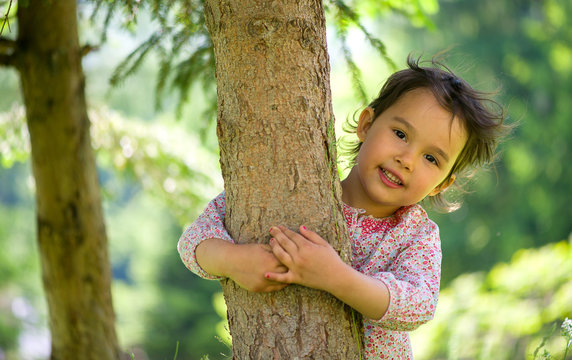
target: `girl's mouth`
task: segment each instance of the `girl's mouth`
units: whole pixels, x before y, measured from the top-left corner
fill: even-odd
[[[397,187],[403,185],[403,184],[399,178],[392,173],[385,169],[380,167],[379,170],[381,177],[382,181],[388,185],[394,185],[391,187]]]

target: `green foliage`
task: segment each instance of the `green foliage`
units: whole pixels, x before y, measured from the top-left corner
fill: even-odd
[[[146,190],[164,200],[181,224],[189,221],[188,212],[194,204],[206,202],[204,194],[216,192],[213,180],[218,169],[214,155],[198,147],[198,139],[192,140],[194,135],[163,125],[149,125],[126,119],[119,114],[108,109],[90,110],[92,144],[97,153],[98,163],[101,168],[104,193],[111,197],[114,193],[114,189],[120,186],[105,169],[115,171],[125,178],[135,180]],[[0,156],[1,164],[5,167],[10,167],[16,162],[23,162],[28,159],[30,150],[29,137],[22,107],[15,106],[8,113],[0,113]]]
[[[202,1],[190,0],[166,1],[149,0],[149,1],[126,2],[122,8],[124,13],[129,13],[130,25],[135,26],[138,14],[145,11],[150,12],[156,23],[157,29],[122,61],[115,70],[110,80],[112,85],[116,86],[135,73],[141,66],[143,62],[152,53],[158,57],[159,61],[155,90],[156,96],[156,109],[161,109],[162,100],[166,92],[176,91],[179,95],[179,99],[177,107],[177,117],[181,116],[184,103],[188,102],[191,90],[195,83],[200,83],[211,104],[202,115],[206,123],[213,120],[216,112],[216,100],[214,88],[214,55],[212,45],[205,24]],[[122,2],[114,1],[109,6],[108,16],[114,12],[110,9],[115,9]],[[98,8],[105,2],[98,1]]]
[[[25,247],[26,243],[22,241],[23,234],[10,234],[9,229],[16,229],[22,230],[22,223],[21,218],[17,215],[23,215],[21,210],[14,211],[8,207],[0,206],[0,247],[3,251],[0,251],[0,282],[0,323],[0,349],[11,351],[17,347],[18,336],[23,326],[22,320],[17,317],[12,308],[15,301],[23,296],[25,287],[29,287],[29,284],[20,267],[29,268],[34,259],[26,251]],[[19,288],[13,285],[19,282],[24,282],[28,284]],[[37,266],[32,267],[37,269]],[[29,290],[27,295],[30,295]]]
[[[437,13],[439,9],[439,5],[437,0],[387,0],[382,2],[374,0],[360,0],[358,1],[353,1],[353,7],[357,13],[362,13],[368,16],[375,17],[381,15],[393,15],[398,14],[409,20],[410,23],[416,27],[431,29],[436,28],[433,22],[428,15],[433,15]]]
[[[100,15],[100,12],[105,12],[101,20],[102,29],[100,33],[100,43],[104,43],[107,41],[108,31],[111,26],[114,17],[121,17],[121,26],[126,29],[133,31],[135,29],[137,21],[137,15],[141,9],[140,1],[134,0],[125,0],[121,1],[111,0],[93,0],[88,3],[94,7],[88,10],[85,8],[79,7],[80,14],[85,11],[90,13],[90,17],[91,21],[97,21]]]
[[[97,153],[100,166],[114,170],[121,175],[135,180],[142,185],[144,189],[164,200],[174,216],[183,224],[189,221],[189,209],[193,209],[195,204],[205,202],[205,194],[213,194],[215,185],[213,179],[218,170],[217,163],[213,155],[198,146],[198,140],[184,131],[158,124],[148,125],[126,119],[107,108],[90,111],[92,142]]]
[[[341,47],[343,56],[351,76],[352,84],[355,90],[356,96],[362,104],[367,104],[369,100],[363,85],[362,74],[354,60],[350,50],[347,38],[349,29],[353,26],[358,28],[363,34],[372,47],[378,52],[381,57],[391,69],[396,70],[397,68],[395,64],[388,54],[384,43],[373,35],[367,30],[363,24],[364,18],[342,1],[338,0],[331,0],[326,5],[326,9],[332,16],[333,22]]]
[[[552,328],[550,332],[543,338],[540,344],[535,350],[533,354],[533,359],[554,359],[554,357],[545,347],[548,340],[550,340],[553,335],[556,328],[557,323],[554,323]],[[567,360],[567,355],[570,350],[572,346],[572,320],[566,318],[561,325],[561,335],[565,341],[565,345],[564,353],[561,358],[563,360]],[[542,350],[542,353],[539,351]]]
[[[35,221],[33,207],[33,199],[28,195],[31,184],[28,180],[31,176],[28,166],[15,162],[11,169],[0,171],[0,339],[0,353],[6,355],[8,359],[17,358],[19,336],[23,330],[43,325],[43,318],[37,314],[43,307],[42,294],[39,274],[40,268],[34,238],[34,227]]]
[[[559,324],[567,317],[572,316],[572,280],[569,276],[572,272],[572,237],[570,240],[544,246],[538,249],[519,250],[513,257],[510,263],[498,263],[490,272],[465,274],[455,279],[448,288],[441,291],[436,318],[412,334],[416,359],[523,359],[532,355],[546,332],[555,321]],[[562,338],[550,337],[544,346],[552,353],[561,356],[566,346]]]
[[[143,338],[145,349],[151,359],[155,359],[171,353],[175,341],[180,341],[179,356],[184,359],[198,359],[207,354],[213,359],[219,359],[218,354],[227,353],[228,347],[217,340],[218,334],[216,324],[222,321],[213,306],[213,298],[215,293],[221,289],[217,281],[206,281],[191,274],[181,263],[179,256],[174,250],[162,257],[160,268],[156,275],[157,284],[160,284],[160,296],[145,317],[146,331]]]
[[[3,316],[0,316],[0,349],[5,349],[9,351],[16,348],[19,333],[21,330],[21,324],[19,321],[11,312],[1,308],[0,313]]]
[[[23,108],[18,106],[13,106],[9,112],[4,113],[0,113],[0,162],[3,167],[10,167],[17,162],[23,162],[27,160],[30,151],[29,136],[25,122],[25,113]]]
[[[566,357],[568,353],[572,346],[572,320],[568,318],[566,318],[562,324],[561,327],[561,334],[564,339],[565,339],[566,343],[565,353],[564,354],[563,359],[566,359]]]
[[[159,359],[172,358],[174,353],[178,352],[178,358],[194,360],[205,354],[215,355],[226,350],[225,346],[216,340],[217,333],[214,325],[222,319],[212,306],[212,298],[220,288],[217,282],[203,281],[190,273],[182,263],[176,251],[176,240],[181,234],[181,227],[157,197],[138,191],[127,198],[117,195],[110,201],[106,202],[105,211],[110,242],[110,249],[114,279],[113,285],[114,305],[117,315],[117,328],[120,339],[124,341],[123,348],[136,354],[136,359]],[[199,209],[194,206],[186,211],[190,219],[195,217]],[[132,192],[132,184],[128,183],[122,185],[123,191]],[[219,359],[212,355],[211,359]]]
[[[130,199],[109,203],[106,207],[106,219],[108,219],[110,243],[114,275],[113,293],[115,306],[118,315],[117,324],[119,335],[126,343],[125,348],[133,351],[137,350],[151,359],[172,358],[178,341],[178,357],[182,359],[199,359],[202,355],[209,354],[212,359],[220,359],[216,355],[227,350],[226,346],[217,341],[218,332],[215,324],[221,321],[220,315],[212,305],[216,292],[221,291],[217,281],[205,281],[193,275],[182,263],[176,250],[176,240],[182,232],[181,227],[169,213],[159,199],[140,192]],[[194,218],[199,210],[194,206],[186,210],[188,218]]]
[[[219,316],[221,320],[216,324],[217,339],[227,347],[230,353],[232,353],[232,338],[230,332],[228,328],[227,311],[226,302],[225,304],[224,296],[222,292],[217,292],[213,297],[213,306],[216,312]]]
[[[180,118],[183,105],[188,101],[193,84],[201,82],[204,93],[208,94],[209,105],[203,116],[206,122],[213,121],[216,113],[216,100],[214,89],[214,52],[205,23],[202,0],[172,0],[168,2],[153,0],[139,2],[127,1],[122,8],[124,13],[129,14],[130,24],[136,24],[137,14],[144,9],[150,12],[157,23],[158,28],[118,65],[111,79],[111,85],[117,85],[136,72],[150,53],[156,54],[160,62],[155,90],[156,96],[156,108],[160,110],[162,98],[169,83],[169,90],[178,92],[179,96],[177,114]],[[367,99],[363,87],[361,74],[354,61],[347,43],[347,35],[349,27],[354,27],[363,33],[369,43],[392,69],[397,68],[388,54],[384,43],[363,25],[367,15],[363,15],[343,0],[330,0],[325,3],[325,11],[332,14],[333,24],[337,31],[346,63],[352,75],[352,82],[358,97],[362,102]],[[369,12],[377,13],[398,12],[418,26],[433,27],[432,23],[426,15],[436,12],[438,8],[436,0],[395,0],[384,2],[373,11],[371,2],[363,1],[357,3]],[[104,3],[109,7],[105,22],[106,29],[110,17],[119,5],[118,1],[106,1],[98,0],[95,13]]]
[[[17,9],[17,5],[16,0],[0,0],[0,36],[4,34],[6,30],[11,31],[11,24],[14,20]]]

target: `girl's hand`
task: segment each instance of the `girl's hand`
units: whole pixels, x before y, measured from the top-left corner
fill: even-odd
[[[287,268],[275,257],[271,250],[269,245],[261,244],[234,244],[224,240],[215,238],[205,240],[198,245],[195,252],[197,258],[197,262],[202,269],[212,275],[227,277],[233,280],[239,285],[247,290],[255,292],[267,292],[279,290],[288,285],[264,278],[267,272],[271,272],[280,274],[286,272]]]
[[[272,251],[278,260],[287,267],[288,271],[283,273],[271,272],[266,273],[266,279],[284,283],[294,283],[329,292],[340,300],[363,314],[367,318],[379,320],[388,309],[390,298],[389,290],[383,282],[359,272],[343,262],[332,246],[314,232],[307,230],[304,226],[300,226],[300,234],[281,226],[271,228],[270,232],[274,237],[270,244]]]
[[[309,230],[304,226],[300,226],[300,234],[288,229],[283,226],[277,226],[271,228],[270,232],[273,237],[270,244],[273,253],[279,261],[287,267],[288,271],[282,273],[270,271],[266,273],[266,278],[273,281],[290,284],[294,283],[317,289],[332,292],[335,281],[332,281],[339,273],[348,267],[341,259],[338,254],[329,243],[314,232]]]
[[[268,292],[280,290],[289,284],[274,281],[265,277],[266,273],[271,272],[279,274],[286,272],[287,268],[274,256],[269,245],[261,244],[243,244],[241,245],[235,245],[236,255],[229,267],[229,272],[227,276],[233,280],[239,285],[249,291],[256,292]]]

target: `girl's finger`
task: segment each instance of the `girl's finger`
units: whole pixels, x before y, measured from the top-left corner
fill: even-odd
[[[292,258],[290,255],[275,238],[270,239],[270,244],[272,251],[272,252],[277,259],[283,264],[284,264],[287,268],[289,264],[292,264]]]
[[[291,274],[290,272],[284,273],[277,273],[269,272],[265,274],[265,278],[270,281],[273,281],[285,284],[287,284],[291,283]]]
[[[284,273],[288,271],[289,270],[286,266],[282,265],[277,266],[274,270],[275,272],[280,273]]]
[[[274,238],[275,239],[289,239],[288,235],[285,232],[286,228],[282,226],[275,226],[270,228],[270,233]],[[290,251],[294,250],[294,248],[289,249],[285,247],[285,250]],[[296,242],[291,241],[293,246],[297,246]]]
[[[300,228],[300,233],[307,239],[316,244],[321,245],[327,244],[327,241],[324,239],[319,235],[313,231],[310,230],[303,225],[301,225]]]
[[[306,241],[305,237],[283,226],[278,226],[278,229],[287,237],[298,247],[303,246],[305,241]]]
[[[269,252],[271,252],[272,251],[270,245],[268,244],[260,244],[261,247],[265,250]]]
[[[278,243],[283,249],[291,255],[295,253],[298,249],[298,246],[288,235],[281,231],[276,231],[273,240]]]

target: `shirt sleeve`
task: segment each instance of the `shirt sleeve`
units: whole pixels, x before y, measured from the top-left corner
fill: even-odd
[[[389,288],[390,298],[388,310],[380,320],[369,320],[371,324],[380,326],[389,330],[402,331],[410,331],[415,329],[433,318],[437,305],[440,282],[441,264],[442,255],[438,228],[436,224],[425,217],[426,221],[420,224],[416,220],[406,227],[406,231],[397,235],[392,240],[405,243],[402,249],[384,271],[375,273],[371,275],[384,283]]]
[[[199,217],[185,230],[179,239],[177,248],[181,258],[186,267],[194,273],[202,278],[214,280],[221,280],[223,277],[211,275],[204,271],[197,262],[195,252],[196,248],[202,241],[212,238],[219,238],[233,243],[234,242],[228,233],[224,225],[224,220],[226,208],[225,197],[225,193],[223,192],[210,202]]]

